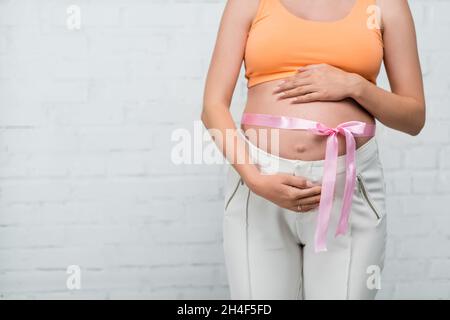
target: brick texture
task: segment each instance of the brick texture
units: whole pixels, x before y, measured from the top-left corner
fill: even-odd
[[[192,132],[200,114],[204,82],[220,18],[225,0],[76,0],[0,0],[0,299],[155,298],[195,299],[229,298],[222,246],[222,213],[225,165],[176,165],[171,162],[172,134],[179,127]],[[380,298],[450,298],[450,210],[447,205],[450,199],[450,84],[449,42],[441,38],[450,31],[450,0],[410,0],[415,18],[428,102],[428,123],[419,137],[413,137],[379,126],[379,145],[387,183],[389,226],[388,251]],[[68,265],[80,265],[82,290],[67,290],[66,284]],[[233,100],[232,114],[238,115],[245,101],[245,80],[242,73]],[[67,27],[67,7],[77,5],[81,10],[81,29],[73,30]],[[382,71],[378,84],[388,88],[387,76]]]

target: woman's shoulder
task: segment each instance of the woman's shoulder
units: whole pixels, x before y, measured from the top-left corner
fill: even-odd
[[[260,6],[264,1],[269,1],[267,0],[244,0],[246,1],[238,0],[227,0],[225,7],[225,10],[229,10],[234,13],[242,16],[246,16],[251,19],[255,16]]]
[[[241,25],[243,24],[249,27],[252,23],[258,14],[262,5],[267,1],[271,0],[227,0],[225,7],[225,14],[231,16],[232,20]]]
[[[374,0],[377,6],[379,7],[381,16],[381,28],[384,29],[388,26],[394,24],[399,18],[410,17],[411,13],[408,2],[407,0]]]

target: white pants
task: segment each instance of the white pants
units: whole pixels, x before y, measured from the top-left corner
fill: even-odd
[[[223,226],[224,249],[228,280],[232,299],[373,299],[380,288],[380,278],[384,263],[386,235],[386,214],[384,173],[379,158],[376,136],[372,138],[356,150],[356,166],[357,180],[354,192],[347,235],[334,236],[339,218],[345,182],[345,155],[339,156],[334,198],[327,239],[328,252],[314,253],[314,233],[318,208],[305,213],[300,213],[282,208],[252,192],[246,185],[234,168],[230,165],[227,176]],[[282,172],[321,182],[324,160],[308,161],[284,159],[268,153],[256,147],[241,133],[249,146],[251,157],[259,167],[262,173],[271,174]]]

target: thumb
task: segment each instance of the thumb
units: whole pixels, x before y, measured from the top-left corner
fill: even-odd
[[[314,184],[306,178],[301,176],[297,176],[289,175],[287,179],[286,184],[290,185],[291,186],[304,189],[306,188],[310,188],[314,186]]]

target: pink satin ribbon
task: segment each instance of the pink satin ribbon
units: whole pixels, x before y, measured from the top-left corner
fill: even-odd
[[[326,242],[329,223],[332,208],[337,170],[338,146],[337,134],[344,134],[346,141],[346,179],[344,191],[344,195],[340,219],[335,236],[342,235],[346,233],[348,229],[348,223],[356,177],[355,156],[356,158],[356,145],[354,137],[370,136],[374,136],[376,125],[357,121],[352,121],[341,123],[335,128],[330,128],[319,122],[298,118],[265,114],[249,113],[244,113],[241,120],[241,123],[252,125],[264,126],[283,129],[305,129],[315,134],[328,136],[327,141],[323,175],[322,182],[322,188],[314,240],[315,252],[327,251]]]

